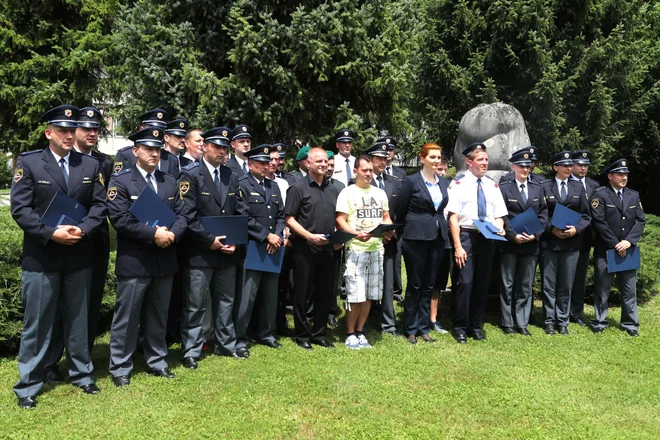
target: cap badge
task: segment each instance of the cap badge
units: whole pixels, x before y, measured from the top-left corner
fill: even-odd
[[[282,146],[280,145],[277,146],[277,151],[281,151],[282,150]]]
[[[91,118],[95,115],[94,114],[93,110],[88,110],[86,113],[89,118]]]
[[[228,135],[228,134],[227,130],[223,130],[222,132],[222,136],[227,137]]]
[[[622,161],[622,166],[626,167],[624,166],[626,166],[626,161]]]
[[[386,145],[382,145],[381,149],[382,147],[382,150],[386,151],[385,150],[387,149]]]
[[[243,132],[247,132],[247,127],[243,126],[242,129]]]
[[[264,148],[264,153],[268,154],[269,153],[269,149],[268,148]]]
[[[524,159],[528,159],[529,158],[529,154],[526,153],[523,155]]]
[[[531,154],[534,154],[534,148],[530,148],[529,151]]]
[[[158,112],[156,116],[157,116],[158,119],[162,119],[163,117],[163,113],[159,112]]]
[[[564,156],[565,158],[569,158],[569,153],[565,153]]]
[[[180,128],[184,129],[183,128],[185,127],[185,123],[184,122],[180,122],[179,124]]]
[[[587,152],[583,152],[582,155],[582,157],[586,158],[587,156]]]
[[[388,137],[386,140],[385,138],[385,141],[388,145],[391,141]]]
[[[348,131],[344,131],[344,136],[348,136],[349,134],[349,132]]]
[[[159,131],[157,130],[153,130],[152,133],[153,137],[158,137],[159,135]]]
[[[66,109],[64,112],[64,113],[66,117],[70,117],[72,116],[72,112],[71,109]]]

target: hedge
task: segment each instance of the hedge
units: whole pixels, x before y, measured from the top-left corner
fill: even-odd
[[[9,207],[0,207],[0,353],[15,352],[18,346],[22,325],[22,308],[20,291],[21,283],[20,259],[22,244],[22,232],[11,217]],[[638,275],[638,300],[641,305],[657,294],[660,288],[660,217],[647,214],[647,222],[643,237],[639,245],[642,257],[642,265]],[[107,331],[111,321],[115,298],[116,284],[116,276],[114,275],[115,251],[110,254],[110,264],[106,283],[100,322],[101,328]],[[614,285],[611,303],[617,303],[619,298]],[[110,227],[111,247],[115,249],[114,230]],[[588,285],[593,285],[593,270],[590,265]]]

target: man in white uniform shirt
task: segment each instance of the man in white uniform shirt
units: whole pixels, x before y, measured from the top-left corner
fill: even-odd
[[[499,230],[496,234],[504,236],[503,218],[508,212],[500,190],[492,178],[486,175],[488,168],[487,142],[470,144],[462,153],[466,158],[467,171],[457,176],[451,183],[448,190],[449,201],[447,207],[450,231],[454,245],[454,265],[452,279],[454,296],[454,336],[457,342],[462,344],[466,343],[468,334],[476,340],[486,340],[481,327],[483,321],[486,295],[488,291],[494,252],[493,241],[485,238],[477,229],[472,220],[478,219],[494,224]]]
[[[335,169],[333,177],[344,184],[344,186],[348,186],[350,180],[353,176],[353,171],[356,158],[351,155],[355,134],[352,130],[344,128],[338,131],[335,136],[337,150],[339,154],[335,156]]]

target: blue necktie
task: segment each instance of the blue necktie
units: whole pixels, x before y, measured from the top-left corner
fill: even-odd
[[[618,198],[622,201],[622,190],[618,190],[620,191],[617,191]]]
[[[64,158],[61,158],[59,161],[61,170],[64,178],[65,183],[68,189],[69,178],[69,175],[66,169],[65,164],[66,162]]]
[[[378,186],[379,188],[384,190],[384,186],[382,174],[380,175],[379,175],[377,179],[378,181]]]
[[[246,163],[244,160],[242,167],[244,173],[246,176],[248,172],[247,170]]]
[[[485,194],[484,194],[481,182],[481,179],[477,179],[478,185],[477,193],[478,215],[480,221],[485,221],[487,217],[487,210]]]
[[[156,190],[153,184],[152,179],[152,175],[148,173],[146,177],[147,184],[151,190],[155,193],[156,193]]]
[[[520,190],[522,201],[524,206],[526,206],[527,202],[527,196],[525,192],[525,184],[521,184],[520,186]]]
[[[350,162],[349,159],[346,159],[346,168],[347,184],[348,186],[348,182],[351,178]]]
[[[567,197],[566,183],[564,180],[561,184],[561,190],[560,194],[561,202],[565,202]]]

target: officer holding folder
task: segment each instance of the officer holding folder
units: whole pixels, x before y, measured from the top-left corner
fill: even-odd
[[[238,186],[238,175],[224,165],[228,153],[230,129],[226,127],[215,127],[203,133],[202,159],[183,168],[179,180],[180,195],[189,213],[190,220],[184,250],[188,265],[184,270],[184,297],[182,323],[182,354],[184,367],[191,369],[197,368],[203,345],[202,327],[207,310],[207,299],[211,296],[215,345],[215,354],[245,360],[249,354],[236,348],[236,334],[233,314],[236,292],[237,266],[242,263],[234,245],[226,244],[226,235],[216,235],[205,229],[201,222],[205,217],[246,215],[246,210]]]
[[[556,154],[552,159],[555,177],[542,183],[548,207],[548,215],[551,220],[547,223],[542,246],[543,302],[545,315],[544,328],[547,335],[555,334],[555,328],[561,335],[568,335],[571,293],[581,244],[580,234],[587,229],[591,221],[588,202],[585,190],[581,183],[570,179],[573,164],[572,153],[568,151],[563,151]],[[554,214],[563,211],[577,218],[577,221],[570,221],[566,225],[566,219]]]
[[[284,214],[284,204],[278,185],[266,177],[270,171],[270,154],[275,147],[265,144],[254,148],[245,153],[248,164],[248,174],[239,179],[239,189],[246,203],[247,213],[249,215],[248,230],[249,239],[266,248],[268,255],[283,252]],[[275,349],[283,347],[275,338],[279,273],[269,272],[246,268],[245,281],[238,306],[236,322],[237,348],[247,351],[249,339],[247,334],[254,307],[256,302],[256,316],[253,337],[257,342]]]
[[[504,334],[513,334],[516,330],[522,335],[531,336],[527,328],[532,305],[532,289],[540,245],[540,239],[547,222],[547,207],[542,186],[528,179],[532,169],[531,152],[520,150],[513,154],[509,160],[513,164],[514,180],[500,183],[500,189],[509,214],[504,218],[504,228],[508,242],[499,244],[500,256],[499,260],[501,277],[500,292],[501,325]],[[530,210],[534,213],[532,220],[536,219],[542,229],[538,231],[532,230],[532,226],[525,226],[516,230],[510,221]]]
[[[24,311],[24,323],[18,357],[19,382],[13,387],[21,408],[33,408],[37,406],[36,396],[44,388],[47,346],[52,339],[57,311],[61,311],[64,328],[64,341],[67,351],[70,382],[88,394],[95,394],[99,392],[95,382],[88,344],[88,301],[91,282],[94,248],[91,238],[97,230],[107,213],[99,163],[96,159],[73,151],[79,109],[70,105],[61,105],[46,112],[40,119],[48,124],[44,132],[49,144],[48,148],[24,153],[19,156],[11,190],[11,215],[24,232],[22,259],[22,296]],[[73,225],[69,222],[57,226],[44,224],[41,220],[47,208],[64,214],[62,206],[50,206],[58,191],[85,207],[87,214]]]
[[[596,240],[594,250],[595,288],[594,298],[595,318],[592,322],[593,333],[601,333],[608,325],[608,300],[614,274],[608,272],[607,250],[614,250],[621,257],[627,256],[637,245],[644,231],[645,218],[638,192],[627,188],[629,172],[627,160],[622,158],[609,165],[605,170],[610,185],[597,188],[591,199],[592,224],[596,232]],[[618,285],[622,300],[621,325],[630,336],[637,337],[639,326],[636,298],[636,268],[616,272]]]
[[[107,194],[109,219],[117,233],[116,273],[118,280],[116,300],[110,339],[110,360],[109,371],[117,387],[129,385],[134,364],[133,355],[136,349],[138,336],[138,325],[142,328],[144,339],[142,346],[149,374],[165,378],[173,378],[174,374],[169,370],[167,360],[166,328],[173,276],[177,271],[176,244],[183,238],[187,225],[186,209],[179,195],[176,181],[172,176],[157,169],[164,133],[162,128],[147,127],[130,135],[129,139],[134,142],[133,153],[136,160],[135,167],[123,170],[110,178]],[[165,220],[165,213],[173,217],[169,222]],[[142,206],[149,197],[155,195],[147,205]],[[144,212],[150,224],[145,224]]]

